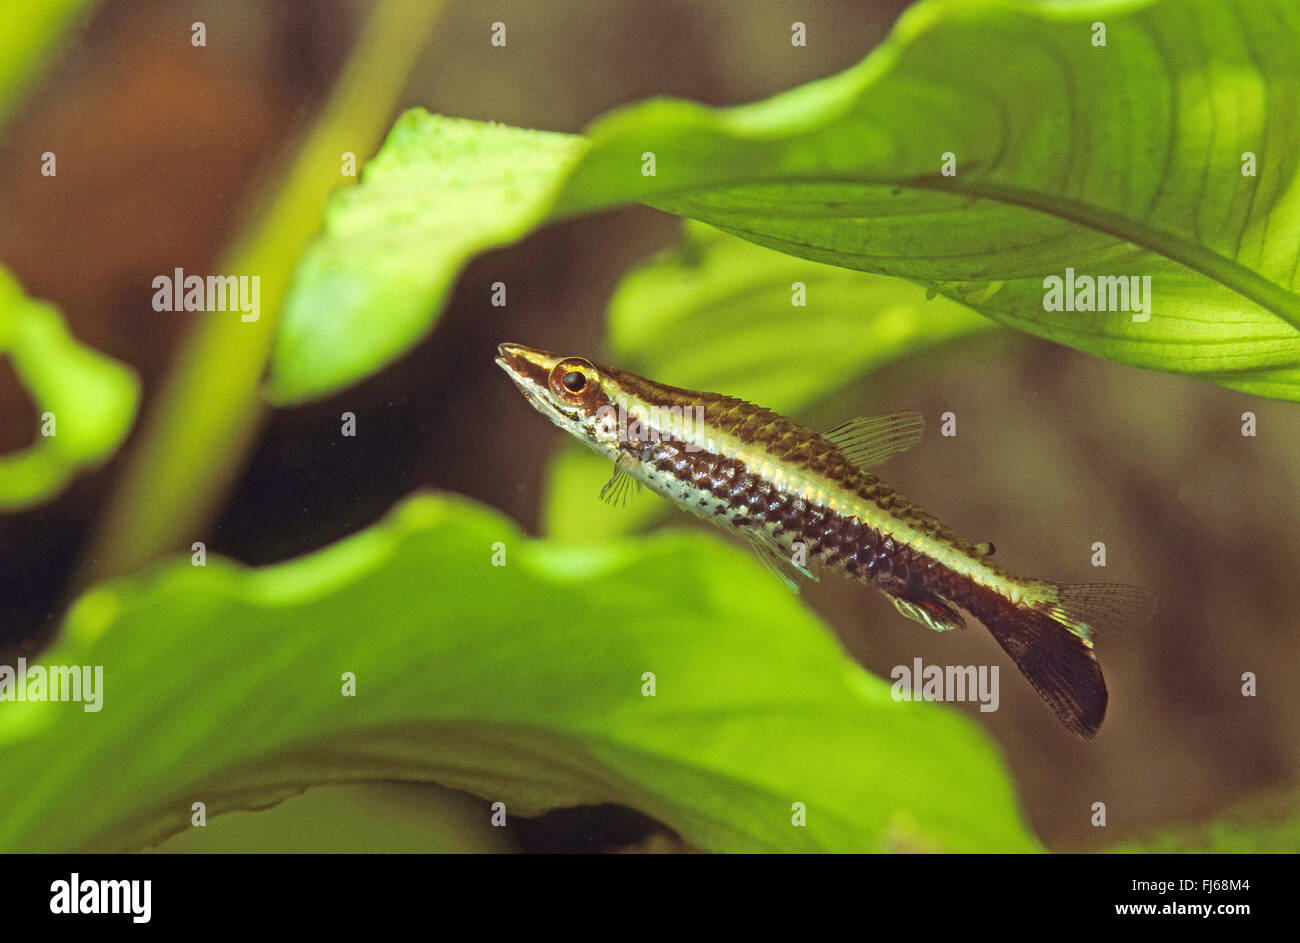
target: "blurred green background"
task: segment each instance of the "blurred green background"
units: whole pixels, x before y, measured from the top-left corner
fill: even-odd
[[[1245,816],[1256,847],[1296,850],[1292,790],[1300,772],[1300,659],[1293,636],[1300,438],[1293,405],[1246,396],[1190,379],[1124,368],[998,327],[973,330],[885,365],[828,397],[800,399],[798,417],[819,429],[858,415],[919,408],[932,425],[923,446],[891,461],[883,476],[972,540],[994,540],[1002,566],[1066,582],[1098,579],[1089,562],[1093,540],[1108,544],[1107,578],[1149,587],[1161,602],[1159,619],[1144,632],[1104,638],[1099,652],[1112,692],[1103,736],[1088,745],[1072,739],[1005,663],[1001,709],[990,715],[959,705],[1001,748],[1027,826],[1049,850],[1102,850],[1168,833],[1158,847],[1205,845],[1210,820]],[[295,149],[317,123],[371,6],[341,1],[146,5],[108,0],[85,17],[0,132],[0,259],[30,296],[55,303],[77,339],[136,370],[148,415],[186,335],[186,316],[152,311],[150,279],[162,272],[216,272],[293,164]],[[417,488],[452,491],[501,510],[528,531],[580,539],[624,529],[617,515],[667,528],[695,528],[682,514],[656,516],[648,494],[621,511],[598,503],[599,472],[583,505],[557,503],[551,460],[571,447],[525,404],[491,361],[496,343],[509,340],[600,358],[607,352],[608,303],[625,273],[681,240],[681,220],[643,206],[563,222],[474,260],[462,274],[434,332],[389,369],[338,395],[240,422],[249,457],[232,447],[230,469],[194,529],[211,553],[256,566],[291,559],[366,528]],[[367,116],[381,134],[403,108],[573,133],[610,108],[660,94],[724,106],[755,100],[852,66],[888,33],[903,2],[548,2],[451,0],[437,8],[409,76]],[[266,813],[234,813],[162,845],[162,850],[437,850],[680,849],[647,815],[611,805],[548,813],[504,834],[470,822],[484,803],[434,786],[344,786],[317,788]],[[42,650],[97,563],[96,531],[119,497],[127,450],[40,507],[0,516],[0,662]],[[1002,656],[982,629],[945,637],[925,633],[864,587],[826,577],[802,596],[860,663],[879,677],[918,656],[928,663],[986,664]],[[0,453],[32,445],[39,413],[7,360],[0,360]],[[723,390],[787,411],[779,370],[768,367]],[[366,435],[354,448],[339,447],[338,416],[351,410]],[[509,63],[484,38],[492,19],[510,24]],[[58,185],[31,172],[45,150],[59,154]],[[958,414],[958,437],[935,444],[939,415]],[[1255,671],[1267,696],[1242,698],[1242,672]],[[322,824],[370,815],[374,827],[323,831]],[[195,50],[187,40],[194,20],[206,22],[209,45]],[[789,23],[807,23],[809,47],[790,46]],[[1090,806],[1107,802],[1108,828],[1090,827]],[[428,604],[457,611],[458,595],[446,587]],[[496,281],[510,285],[506,308],[487,304]],[[1258,437],[1240,436],[1241,414],[1258,416]],[[790,368],[805,378],[818,364],[800,359]]]

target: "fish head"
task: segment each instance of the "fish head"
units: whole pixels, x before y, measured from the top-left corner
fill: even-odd
[[[622,391],[615,371],[577,356],[566,356],[517,344],[499,344],[496,364],[504,370],[531,405],[555,424],[597,451],[615,454],[618,450],[618,437],[616,433],[616,401]]]

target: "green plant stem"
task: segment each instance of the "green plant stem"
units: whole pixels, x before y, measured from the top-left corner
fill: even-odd
[[[30,92],[48,69],[57,63],[61,48],[74,38],[71,34],[90,17],[96,5],[95,0],[44,0],[39,3],[22,4],[21,13],[14,9],[20,5],[17,1],[1,5],[0,20],[4,22],[0,34],[0,121],[9,119],[13,110],[22,105]]]
[[[303,145],[284,184],[261,219],[238,238],[219,267],[220,273],[260,276],[260,319],[246,323],[234,312],[201,313],[176,358],[131,453],[83,567],[81,584],[130,572],[198,538],[199,531],[236,476],[268,412],[259,390],[281,307],[298,256],[321,226],[325,199],[341,180],[342,155],[349,151],[360,159],[376,151],[408,76],[424,46],[443,3],[433,0],[385,0],[374,5],[321,117]]]

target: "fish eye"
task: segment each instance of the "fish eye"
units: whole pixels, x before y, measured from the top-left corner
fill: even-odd
[[[568,358],[553,366],[549,380],[552,393],[561,399],[571,403],[581,403],[598,392],[598,385],[595,380],[595,368],[588,362],[579,358]]]

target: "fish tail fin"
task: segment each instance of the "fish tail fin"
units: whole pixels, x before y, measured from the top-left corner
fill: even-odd
[[[1113,583],[1083,583],[1079,584],[1047,584],[1048,607],[1055,619],[1068,628],[1091,639],[1098,633],[1113,629],[1122,630],[1138,629],[1149,623],[1155,614],[1156,598],[1145,590],[1135,586]]]
[[[1042,698],[1067,728],[1083,738],[1094,738],[1105,716],[1109,694],[1092,646],[1096,629],[1114,626],[1138,626],[1154,613],[1154,598],[1140,588],[1116,584],[1042,584],[1043,590],[1018,605],[991,594],[973,610]]]

